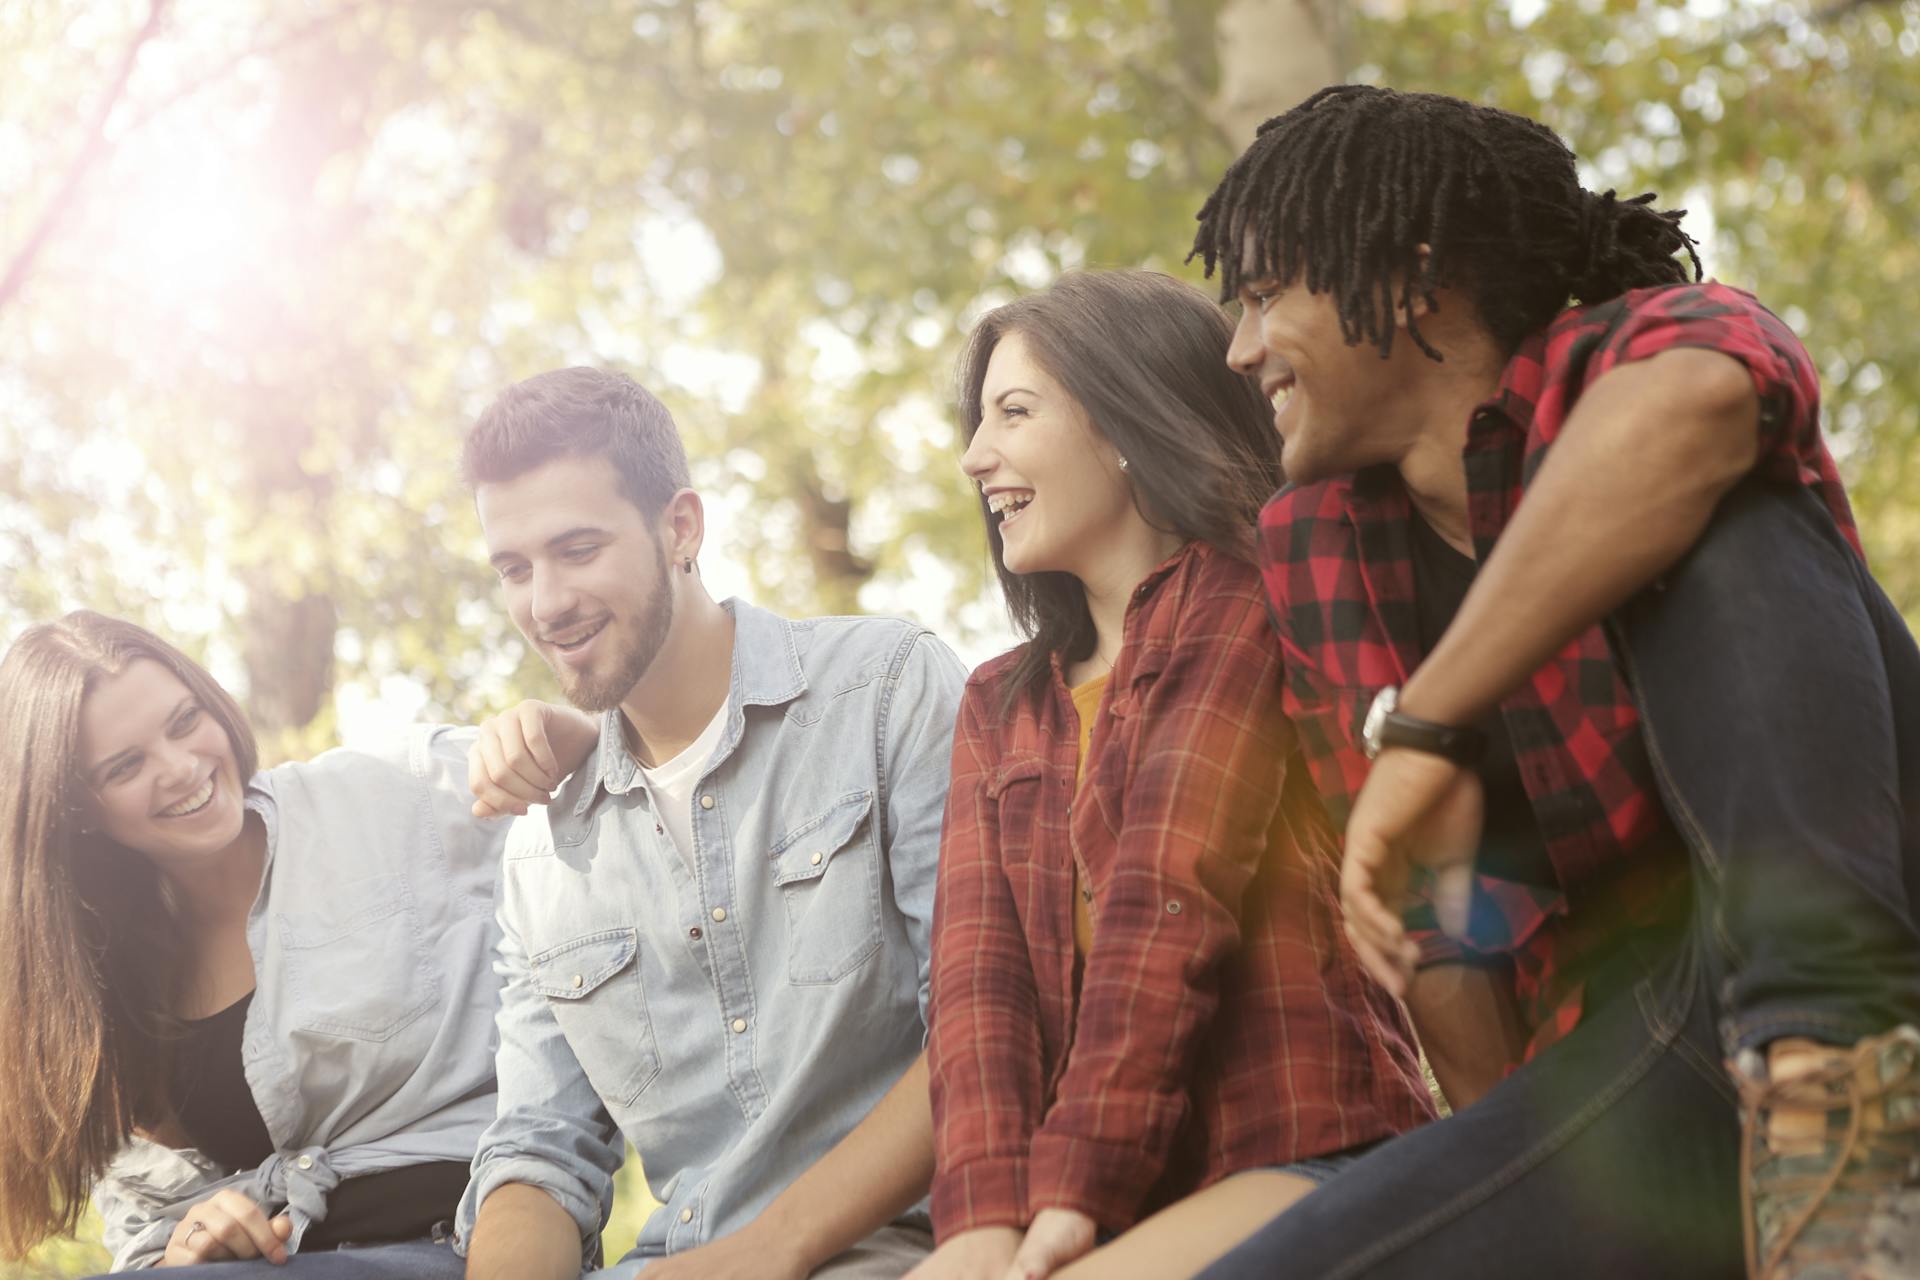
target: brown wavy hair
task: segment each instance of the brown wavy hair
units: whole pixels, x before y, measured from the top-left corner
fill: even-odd
[[[168,1047],[179,1027],[171,1012],[184,949],[180,926],[159,872],[148,859],[86,828],[93,806],[80,757],[82,704],[96,685],[142,658],[158,662],[179,678],[226,733],[243,780],[258,766],[255,740],[238,704],[202,667],[159,637],[133,624],[87,610],[25,630],[0,661],[0,1028],[0,1231],[0,1255],[20,1257],[48,1236],[75,1231],[93,1183],[134,1131],[165,1120]]]
[[[1241,560],[1251,560],[1259,510],[1285,479],[1272,405],[1252,381],[1225,363],[1235,324],[1225,311],[1203,293],[1165,274],[1140,270],[1070,272],[1050,286],[988,312],[975,326],[959,366],[958,398],[963,440],[970,443],[982,420],[982,388],[992,353],[1003,338],[1018,332],[1037,363],[1081,405],[1095,430],[1129,460],[1127,476],[1136,506],[1150,525],[1187,541],[1201,541]],[[1000,530],[980,495],[990,552],[1014,626],[1031,639],[1007,683],[1009,700],[1043,689],[1055,652],[1070,663],[1093,652],[1096,632],[1080,582],[1067,572],[1011,573],[1006,567]]]

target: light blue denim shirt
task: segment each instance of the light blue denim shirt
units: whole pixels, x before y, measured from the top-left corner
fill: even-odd
[[[258,773],[249,784],[246,805],[265,820],[266,870],[246,928],[257,980],[241,1040],[244,1072],[276,1153],[255,1170],[227,1171],[202,1154],[136,1138],[115,1160],[93,1194],[116,1270],[153,1266],[187,1207],[228,1186],[275,1212],[285,1205],[293,1220],[293,1251],[312,1223],[325,1219],[329,1192],[345,1178],[428,1162],[469,1160],[495,1111],[492,1037],[498,985],[488,966],[496,938],[492,907],[504,826],[471,817],[466,758],[476,731],[421,726],[385,752],[339,750]]]
[[[577,1220],[587,1261],[594,1261],[625,1138],[636,1147],[659,1208],[645,1222],[635,1248],[642,1258],[683,1251],[739,1229],[861,1121],[922,1050],[937,853],[957,706],[966,671],[954,654],[923,628],[887,618],[788,620],[729,599],[736,630],[727,718],[721,739],[690,799],[694,849],[683,859],[659,819],[645,779],[623,744],[619,711],[606,714],[600,745],[550,802],[516,823],[503,866],[501,889],[500,1117],[484,1136],[458,1220],[457,1246],[463,1250],[482,1200],[510,1181],[542,1187]]]

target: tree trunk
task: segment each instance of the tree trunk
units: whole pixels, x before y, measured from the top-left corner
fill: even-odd
[[[1213,118],[1236,148],[1248,146],[1262,122],[1289,109],[1320,88],[1340,81],[1346,73],[1346,4],[1341,0],[1226,0],[1219,12],[1215,34],[1219,73],[1218,90],[1212,105]]]
[[[257,574],[250,586],[248,607],[240,626],[242,655],[248,678],[247,708],[252,725],[272,754],[279,754],[284,739],[311,723],[331,698],[334,676],[334,645],[339,616],[330,596],[308,594],[292,600],[277,594],[267,575]]]

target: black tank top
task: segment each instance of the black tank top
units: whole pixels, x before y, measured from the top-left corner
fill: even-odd
[[[227,1169],[250,1169],[263,1163],[276,1150],[244,1074],[242,1044],[252,993],[207,1018],[185,1022],[185,1035],[176,1045],[168,1092],[175,1116],[191,1145]],[[328,1217],[309,1228],[302,1241],[303,1250],[416,1239],[433,1235],[437,1223],[450,1223],[469,1177],[469,1165],[459,1162],[430,1162],[344,1180],[328,1198]],[[271,1214],[282,1206],[262,1206]]]

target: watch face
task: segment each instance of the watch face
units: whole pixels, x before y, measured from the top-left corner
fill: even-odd
[[[1369,759],[1376,758],[1382,749],[1381,735],[1384,729],[1386,716],[1397,706],[1397,689],[1391,685],[1378,692],[1369,709],[1362,727],[1362,743],[1364,752]]]

